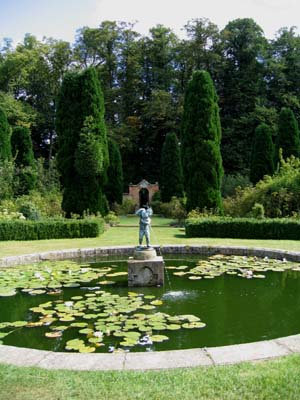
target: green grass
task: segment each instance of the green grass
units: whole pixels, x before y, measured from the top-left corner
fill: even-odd
[[[26,254],[54,250],[85,248],[120,245],[138,245],[138,219],[135,217],[121,217],[122,226],[113,227],[108,229],[102,235],[97,238],[75,239],[59,239],[35,241],[0,241],[0,258],[5,256]],[[155,245],[178,244],[190,245],[195,244],[201,244],[211,246],[223,245],[234,246],[262,247],[273,248],[295,251],[300,251],[300,242],[288,240],[263,240],[241,239],[203,238],[186,238],[184,228],[173,227],[169,226],[171,220],[169,219],[154,217],[154,223],[151,232],[151,242]]]
[[[232,400],[239,399],[282,399],[286,400],[299,399],[300,387],[300,356],[294,355],[271,361],[252,364],[246,363],[231,366],[207,367],[162,371],[136,372],[91,372],[51,371],[34,368],[21,368],[5,365],[0,365],[0,400],[33,400],[106,399],[110,400],[141,399],[153,400],[180,399],[227,399]],[[60,249],[121,245],[136,245],[138,236],[137,219],[133,217],[122,217],[120,222],[128,227],[119,227],[109,228],[100,238],[17,242],[0,242],[0,258],[5,256]],[[168,227],[170,220],[165,219],[153,220],[152,244],[172,244],[241,245],[252,247],[264,247],[300,251],[300,245],[298,241],[253,240],[197,238],[187,239],[183,229]],[[129,227],[134,220],[136,227]]]
[[[299,371],[300,367],[300,356],[294,355],[277,360],[252,364],[246,363],[230,366],[207,367],[161,371],[137,372],[86,372],[64,371],[51,371],[34,368],[22,368],[0,365],[0,400],[56,400],[60,399],[69,400],[91,400],[95,399],[122,400],[128,399],[157,400],[178,399],[182,400],[207,399],[251,400],[280,399],[288,400],[299,399],[300,387]]]

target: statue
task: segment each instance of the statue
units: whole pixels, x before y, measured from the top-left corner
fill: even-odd
[[[147,248],[149,249],[151,248],[150,241],[150,229],[151,219],[150,217],[153,213],[152,208],[147,205],[143,205],[140,209],[136,211],[136,216],[137,214],[140,218],[139,229],[139,245],[141,248],[142,244],[144,235],[146,239]]]

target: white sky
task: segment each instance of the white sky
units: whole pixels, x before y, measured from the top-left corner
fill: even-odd
[[[73,42],[77,28],[85,26],[96,27],[104,20],[115,20],[131,22],[138,21],[135,28],[140,33],[147,34],[149,29],[159,23],[171,28],[179,36],[183,36],[182,27],[190,20],[194,18],[207,18],[221,29],[230,21],[239,18],[253,18],[257,24],[261,26],[267,38],[274,38],[276,32],[282,27],[300,26],[300,0],[186,0],[182,1],[174,0],[0,0],[0,38],[9,37],[13,39],[15,44],[23,39],[26,32],[36,35],[40,40],[44,36]]]

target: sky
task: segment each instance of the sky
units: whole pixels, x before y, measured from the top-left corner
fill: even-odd
[[[196,18],[207,18],[221,29],[225,27],[228,22],[238,18],[253,18],[258,25],[262,28],[267,38],[272,39],[280,28],[296,26],[298,35],[300,32],[300,0],[163,0],[0,0],[0,41],[4,38],[12,38],[14,45],[23,40],[25,33],[31,33],[41,40],[44,37],[52,37],[56,39],[62,39],[74,43],[76,30],[84,26],[97,27],[103,20],[111,20],[131,22],[137,21],[135,29],[143,35],[147,35],[150,28],[158,24],[162,24],[171,29],[180,37],[184,37],[183,26],[190,20]]]

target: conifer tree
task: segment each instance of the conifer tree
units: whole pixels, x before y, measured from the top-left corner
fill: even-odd
[[[106,176],[109,160],[106,130],[104,119],[104,102],[100,84],[94,69],[90,68],[80,73],[70,73],[65,75],[58,100],[57,117],[58,151],[57,157],[58,167],[61,174],[61,181],[63,188],[63,197],[62,206],[68,218],[73,213],[81,215],[86,211],[103,214],[107,213],[107,202],[103,190],[106,180]]]
[[[11,150],[11,129],[8,123],[6,114],[2,108],[0,108],[0,160],[3,161],[11,160],[11,155],[12,157]]]
[[[297,121],[293,112],[290,108],[285,108],[285,107],[281,109],[279,116],[278,131],[276,140],[275,157],[275,167],[278,163],[279,159],[279,149],[282,148],[282,155],[284,159],[293,155],[296,157],[300,157],[300,148],[299,129]]]
[[[122,161],[120,152],[119,147],[116,142],[109,138],[108,141],[109,156],[110,164],[108,168],[107,175],[107,182],[105,190],[105,194],[110,205],[114,203],[122,204],[123,192],[123,176]]]
[[[250,175],[250,179],[253,184],[257,183],[260,180],[266,175],[272,175],[274,171],[274,148],[272,140],[272,135],[271,130],[269,126],[265,124],[261,124],[256,128],[254,138],[251,157]]]
[[[14,159],[16,170],[16,176],[18,180],[15,190],[15,195],[21,195],[26,194],[35,187],[37,174],[36,176],[35,162],[32,142],[29,129],[25,127],[21,126],[15,126],[13,130],[11,138],[11,142],[12,154]]]
[[[160,168],[160,181],[159,183],[161,195],[161,200],[164,202],[170,202],[173,196],[179,197],[183,197],[183,177],[181,160],[180,155],[180,151],[177,137],[175,133],[168,133],[164,142],[162,150]]]
[[[182,124],[182,134],[181,141],[184,178],[187,200],[187,209],[190,210],[198,207],[200,209],[207,208],[222,211],[222,204],[220,188],[223,172],[220,148],[221,134],[221,129],[216,92],[211,78],[208,72],[204,71],[195,71],[188,85],[184,101],[184,108]]]

